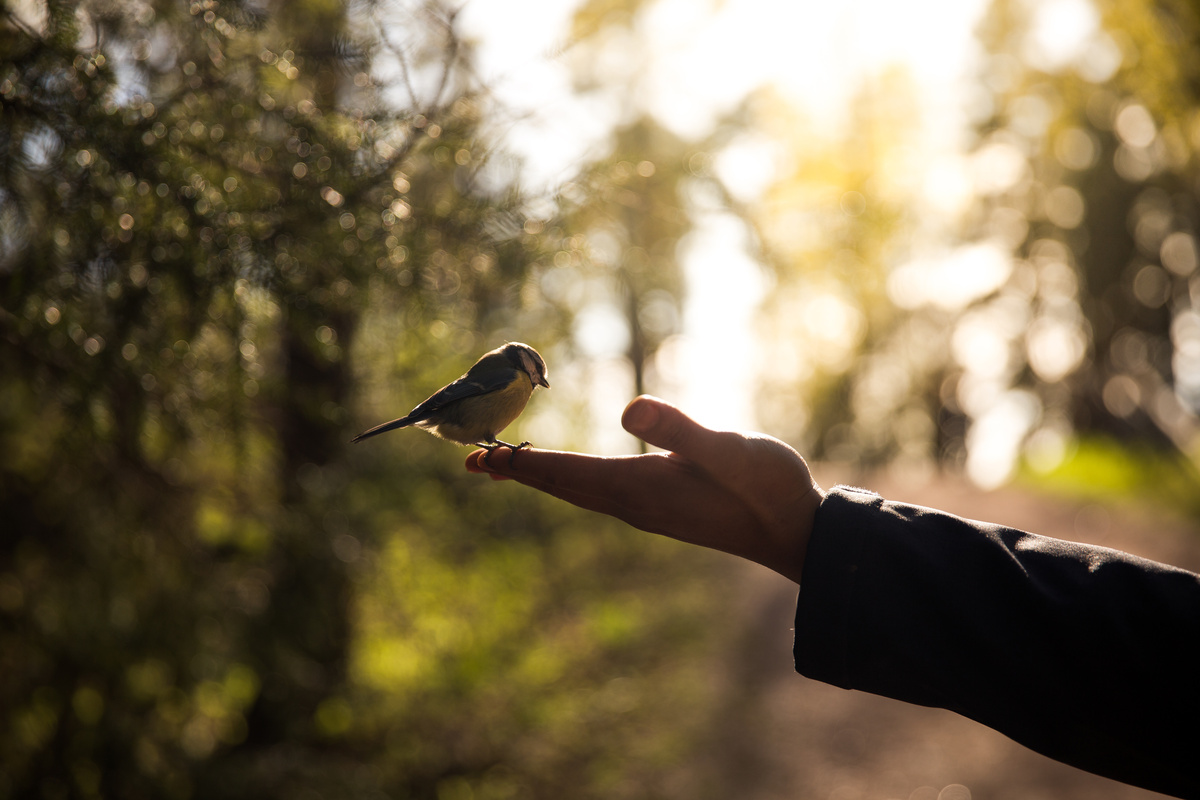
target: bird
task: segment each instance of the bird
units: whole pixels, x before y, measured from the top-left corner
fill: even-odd
[[[462,376],[436,392],[404,416],[369,429],[353,438],[352,442],[358,442],[391,430],[412,426],[421,428],[441,438],[461,444],[478,446],[487,450],[484,460],[488,463],[494,450],[501,446],[511,448],[510,464],[517,451],[530,446],[528,440],[516,446],[497,439],[497,435],[521,415],[536,386],[550,388],[545,360],[532,346],[518,342],[509,342],[486,353]]]

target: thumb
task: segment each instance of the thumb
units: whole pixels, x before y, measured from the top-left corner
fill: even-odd
[[[677,454],[706,467],[719,461],[728,449],[727,442],[728,434],[711,430],[702,425],[674,406],[658,398],[648,395],[641,395],[629,403],[622,416],[622,425],[630,433],[652,445]]]

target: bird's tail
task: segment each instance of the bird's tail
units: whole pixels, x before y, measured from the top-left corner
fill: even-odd
[[[396,429],[406,427],[412,424],[416,421],[411,414],[410,415],[387,422],[372,428],[354,437],[351,441],[356,442]]]

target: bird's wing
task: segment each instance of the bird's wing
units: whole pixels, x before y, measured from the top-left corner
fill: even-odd
[[[456,401],[485,394],[505,388],[512,381],[514,376],[512,372],[493,371],[482,376],[472,375],[464,375],[443,388],[414,408],[405,418],[411,423],[419,422],[438,410]]]
[[[378,425],[356,436],[352,441],[356,442],[396,429],[420,423],[439,410],[456,401],[494,391],[505,387],[511,378],[507,379],[502,375],[488,375],[481,379],[474,376],[463,375],[428,398],[403,417]]]

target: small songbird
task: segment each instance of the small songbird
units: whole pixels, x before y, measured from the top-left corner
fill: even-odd
[[[495,438],[522,413],[536,386],[549,387],[545,361],[534,348],[520,342],[511,342],[485,354],[461,377],[436,392],[405,416],[369,429],[351,440],[355,442],[395,429],[410,426],[420,427],[441,438],[467,445],[476,445],[487,450],[486,461],[498,446],[510,447],[514,457],[517,450],[530,446],[528,441],[514,446]]]

